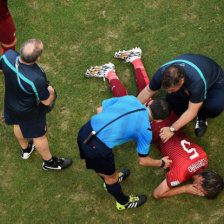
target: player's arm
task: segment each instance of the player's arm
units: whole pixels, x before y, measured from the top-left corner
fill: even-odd
[[[152,158],[148,156],[144,156],[144,157],[140,155],[139,156],[139,164],[143,166],[152,167],[162,167],[164,169],[168,168],[172,162],[172,160],[170,160],[168,156],[161,158],[163,159],[158,160],[152,159]]]
[[[188,109],[183,113],[179,119],[175,121],[172,125],[176,131],[177,131],[187,124],[196,117],[199,110],[203,103],[204,102],[197,103],[193,103],[189,101]],[[171,131],[169,127],[163,127],[165,128],[161,128],[160,133],[160,137],[164,143],[168,141],[174,134],[175,133]]]
[[[150,127],[150,125],[148,129],[147,127],[140,132],[139,133],[136,140],[137,140],[137,148],[139,163],[140,165],[150,167],[161,167],[165,169],[171,165],[172,161],[168,159],[170,158],[168,156],[164,157],[160,160],[152,159],[154,158],[149,157],[149,153],[150,145],[152,137],[152,133],[149,129]]]
[[[147,85],[139,94],[137,97],[139,101],[143,104],[145,104],[150,98],[158,92],[156,91],[154,91],[150,89],[149,85]]]
[[[48,86],[48,88],[47,88],[49,92],[49,96],[46,100],[42,100],[41,103],[47,106],[51,104],[54,100],[55,96],[55,91],[53,87],[52,86]]]
[[[189,184],[182,186],[178,187],[170,188],[167,183],[167,179],[164,179],[158,187],[154,190],[153,194],[154,198],[158,199],[161,198],[165,198],[170,197],[181,194],[185,193],[190,194],[201,196],[205,196],[204,195],[201,191],[197,189],[195,184]]]

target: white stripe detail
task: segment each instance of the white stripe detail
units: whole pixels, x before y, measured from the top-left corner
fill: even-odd
[[[45,166],[43,167],[46,168],[54,170],[61,170],[61,166],[59,166],[56,168]]]
[[[136,68],[136,69],[141,68],[145,69],[144,68],[144,66],[139,66],[137,67]]]

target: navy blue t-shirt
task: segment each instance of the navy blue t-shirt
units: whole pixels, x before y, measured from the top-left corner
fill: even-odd
[[[197,103],[201,102],[206,98],[206,94],[209,89],[214,84],[218,82],[224,78],[224,74],[221,67],[214,61],[208,57],[196,54],[185,54],[181,55],[169,62],[160,67],[154,75],[149,85],[150,89],[155,91],[161,88],[162,74],[166,67],[173,65],[177,65],[181,66],[184,70],[185,74],[184,75],[184,83],[179,91],[185,91],[186,88],[190,94],[189,99],[192,103]]]
[[[4,73],[5,79],[5,111],[19,121],[23,121],[32,120],[38,119],[40,114],[39,111],[38,103],[49,98],[50,94],[48,90],[48,84],[46,76],[43,70],[35,63],[31,65],[27,65],[20,63],[18,59],[19,53],[12,50],[8,50],[0,59],[0,69],[2,69]],[[18,70],[16,67],[16,60],[18,65]]]

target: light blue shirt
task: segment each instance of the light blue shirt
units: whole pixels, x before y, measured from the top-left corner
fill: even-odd
[[[99,130],[105,125],[111,121],[124,114],[131,111],[144,108],[146,110],[139,111],[126,115],[112,123],[102,130],[97,136],[102,142],[110,148],[124,143],[132,140],[136,139],[137,143],[137,153],[144,155],[148,155],[149,151],[150,143],[152,138],[152,134],[149,119],[149,113],[147,109],[136,97],[128,95],[128,96],[119,97],[115,97],[107,100],[104,100],[102,104],[103,110],[100,114],[94,115],[91,119],[91,123],[93,130],[97,132]]]

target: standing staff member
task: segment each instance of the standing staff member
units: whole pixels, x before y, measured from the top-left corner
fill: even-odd
[[[15,50],[16,40],[15,32],[16,30],[12,17],[8,9],[7,2],[7,0],[0,0],[0,34],[1,52],[2,56],[5,52],[6,51],[10,49]]]
[[[29,158],[34,149],[34,145],[28,143],[28,138],[32,138],[36,148],[41,155],[44,161],[42,167],[46,170],[52,169],[53,170],[60,170],[72,165],[72,160],[68,159],[53,157],[50,152],[48,142],[46,135],[46,115],[44,112],[45,106],[51,105],[55,99],[55,90],[48,83],[45,73],[36,63],[40,58],[43,48],[43,43],[38,39],[30,39],[23,43],[20,52],[20,54],[12,50],[7,51],[0,59],[0,69],[2,69],[5,77],[5,96],[4,115],[6,124],[10,125],[14,125],[14,133],[18,140],[22,148],[22,158],[27,159]]]
[[[173,123],[171,127],[165,127],[161,129],[160,137],[162,138],[164,142],[168,141],[174,134],[174,132],[178,130],[187,124],[196,117],[195,134],[199,137],[203,136],[207,128],[207,118],[213,118],[218,116],[224,109],[224,73],[221,67],[211,59],[202,55],[190,54],[184,54],[165,64],[155,73],[149,85],[138,95],[138,99],[144,104],[149,99],[162,87],[168,91],[167,99],[175,113],[179,116],[179,119]]]

